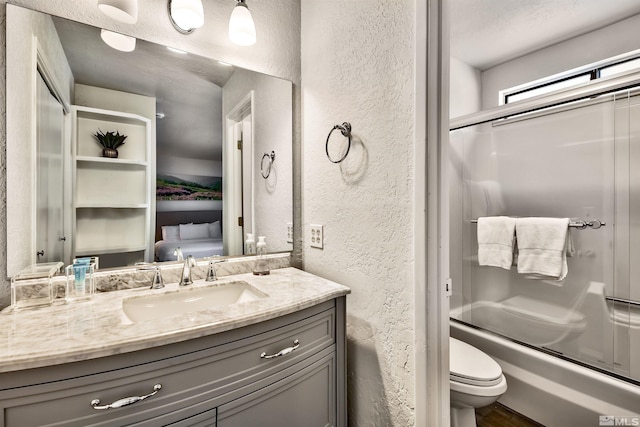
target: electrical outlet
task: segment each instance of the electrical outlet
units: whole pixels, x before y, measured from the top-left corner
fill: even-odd
[[[293,224],[292,222],[288,222],[287,225],[287,231],[286,242],[289,243],[293,243]]]
[[[324,240],[323,233],[323,225],[312,224],[310,225],[311,237],[311,242],[310,246],[313,247],[322,249]]]

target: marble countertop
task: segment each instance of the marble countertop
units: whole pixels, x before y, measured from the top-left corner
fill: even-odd
[[[202,287],[219,285],[235,281],[244,281],[266,294],[268,298],[169,317],[159,313],[156,320],[133,322],[126,317],[122,310],[123,300],[132,297],[165,292],[179,289],[177,284],[167,284],[164,289],[154,290],[143,288],[98,293],[89,301],[55,305],[35,309],[15,310],[8,308],[0,312],[0,372],[6,372],[59,364],[129,352],[187,340],[218,333],[286,315],[350,293],[347,287],[294,268],[290,267],[270,271],[271,275],[257,276],[250,273],[223,277],[215,282],[196,281],[193,285],[177,290],[184,292]]]

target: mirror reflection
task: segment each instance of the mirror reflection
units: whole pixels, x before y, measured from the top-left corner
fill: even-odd
[[[7,5],[7,78],[8,194],[8,272],[10,276],[30,264],[63,260],[67,264],[76,257],[98,256],[100,268],[132,265],[137,262],[169,261],[188,256],[245,255],[247,235],[266,236],[268,252],[293,250],[288,231],[292,228],[292,83],[142,40],[135,40],[135,50],[126,53],[106,45],[100,29],[15,6]],[[111,138],[116,136],[126,136],[121,146]],[[23,54],[34,49],[34,58]]]

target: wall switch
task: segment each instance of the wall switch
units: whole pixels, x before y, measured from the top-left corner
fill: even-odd
[[[289,243],[293,243],[293,224],[292,222],[288,222],[287,225],[287,229],[286,242]]]
[[[323,243],[324,239],[323,234],[323,225],[312,224],[310,225],[311,237],[311,242],[310,246],[313,247],[323,249]]]

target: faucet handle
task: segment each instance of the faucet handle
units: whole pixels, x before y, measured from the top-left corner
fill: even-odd
[[[159,289],[164,288],[164,281],[161,274],[161,270],[160,266],[156,265],[155,263],[151,264],[152,263],[137,262],[135,265],[137,271],[154,271],[154,275],[151,282],[151,289]]]
[[[161,272],[161,268],[157,265],[154,274],[153,281],[152,279],[151,289],[159,289],[164,288],[164,281]]]
[[[215,264],[225,262],[228,260],[226,259],[219,259],[220,255],[215,255],[209,258],[209,265],[206,279],[204,279],[208,282],[216,281],[217,280],[217,276],[215,268]]]

